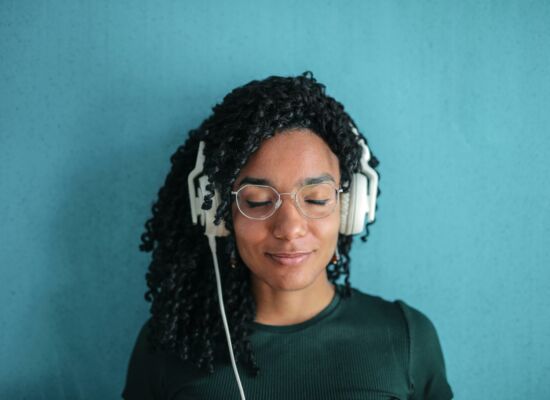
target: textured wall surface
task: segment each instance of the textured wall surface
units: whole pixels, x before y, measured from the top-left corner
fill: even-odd
[[[381,162],[381,190],[377,219],[366,246],[358,240],[353,251],[352,283],[361,289],[391,299],[400,298],[425,312],[435,322],[445,353],[449,378],[458,399],[487,399],[550,398],[550,167],[550,3],[545,1],[154,1],[60,1],[38,2],[4,0],[0,4],[0,271],[0,399],[118,399],[122,387],[129,355],[138,330],[149,313],[143,298],[148,257],[137,250],[144,220],[169,167],[169,156],[228,90],[254,79],[274,74],[294,75],[310,69],[348,109]]]

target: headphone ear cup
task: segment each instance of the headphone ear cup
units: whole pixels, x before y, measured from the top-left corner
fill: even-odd
[[[340,226],[339,231],[341,234],[348,235],[347,231],[348,221],[349,205],[350,193],[348,192],[344,192],[346,193],[341,193],[340,198]]]
[[[352,177],[348,193],[342,195],[340,233],[347,235],[359,234],[363,231],[365,224],[365,220],[368,209],[368,196],[367,194],[368,180],[366,176],[360,173],[355,173]],[[346,194],[347,199],[344,198]]]

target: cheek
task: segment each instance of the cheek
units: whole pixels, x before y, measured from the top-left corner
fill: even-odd
[[[338,239],[340,224],[340,214],[338,208],[334,213],[327,217],[323,219],[315,221],[318,222],[312,226],[312,230],[317,238],[324,241],[329,241]]]
[[[322,223],[316,224],[312,228],[312,232],[319,244],[319,255],[324,263],[328,263],[333,256],[337,243],[339,235],[339,228],[340,222],[339,215],[330,218]]]
[[[265,238],[267,230],[261,222],[262,221],[257,221],[251,220],[245,217],[233,206],[232,214],[234,231],[235,233],[235,239],[240,255],[244,257],[255,249],[259,248],[258,244]]]

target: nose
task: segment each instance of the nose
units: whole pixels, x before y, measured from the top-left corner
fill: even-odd
[[[296,205],[290,196],[281,197],[282,204],[281,205],[272,217],[273,219],[272,231],[274,236],[278,239],[287,240],[292,240],[304,236],[307,231],[307,223],[306,218],[301,214]]]

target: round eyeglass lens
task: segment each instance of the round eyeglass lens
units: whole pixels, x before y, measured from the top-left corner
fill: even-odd
[[[336,207],[338,192],[330,183],[319,183],[321,184],[307,185],[302,187],[296,194],[296,200],[304,215],[313,219],[317,219],[325,217],[332,213]]]
[[[272,215],[275,210],[278,198],[277,192],[272,188],[268,186],[254,185],[244,185],[238,192],[236,199],[239,210],[246,216],[253,219],[264,219]]]

